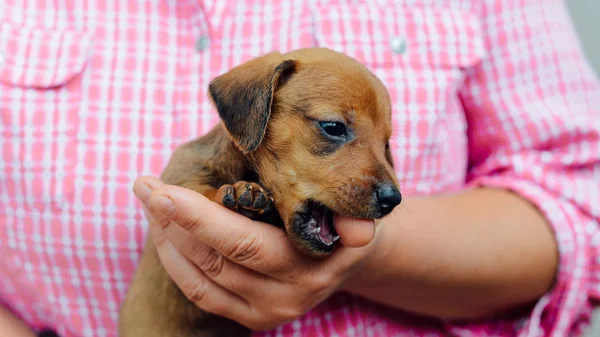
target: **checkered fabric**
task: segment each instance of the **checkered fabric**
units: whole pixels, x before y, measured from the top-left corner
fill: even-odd
[[[205,93],[211,79],[246,60],[272,50],[285,51],[301,47],[322,46],[347,53],[372,69],[386,83],[393,101],[394,136],[391,144],[398,174],[406,194],[427,194],[455,191],[473,184],[509,188],[539,206],[552,225],[560,247],[560,269],[555,287],[525,316],[451,325],[418,320],[347,294],[335,295],[296,321],[257,335],[264,336],[509,336],[569,336],[579,332],[589,319],[592,302],[600,299],[600,85],[583,56],[563,2],[550,0],[307,1],[131,0],[5,0],[0,2],[0,300],[33,328],[54,327],[63,337],[116,336],[117,312],[143,247],[147,225],[130,187],[134,179],[143,174],[159,175],[175,146],[205,133],[219,120]]]

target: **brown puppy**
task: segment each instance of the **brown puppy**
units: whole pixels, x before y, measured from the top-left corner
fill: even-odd
[[[391,212],[401,201],[388,144],[391,133],[391,103],[385,87],[367,68],[351,58],[325,48],[299,49],[286,54],[273,52],[236,67],[211,82],[209,92],[223,122],[206,135],[182,146],[175,151],[161,178],[164,182],[192,189],[223,205],[252,218],[283,226],[294,244],[303,252],[312,256],[324,256],[332,252],[337,237],[333,223],[334,214],[363,218],[380,218]],[[121,337],[146,337],[241,336],[250,334],[247,329],[231,321],[203,312],[182,294],[163,269],[151,240],[147,240],[145,251],[121,311],[119,328]]]

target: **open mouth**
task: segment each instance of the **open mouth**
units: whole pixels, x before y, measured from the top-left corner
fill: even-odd
[[[312,250],[317,253],[328,253],[332,251],[334,243],[340,238],[335,230],[334,222],[335,212],[323,205],[313,201],[308,201],[305,205],[304,210],[296,214],[296,218],[294,222],[294,230],[299,238]]]
[[[307,225],[307,230],[314,234],[323,244],[330,245],[334,245],[332,244],[340,238],[335,231],[334,221],[334,217],[335,213],[321,204],[312,203],[311,212],[312,216],[309,221]]]

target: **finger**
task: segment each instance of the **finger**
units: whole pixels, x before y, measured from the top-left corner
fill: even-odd
[[[235,320],[239,320],[249,316],[252,312],[250,304],[242,298],[234,294],[213,282],[207,277],[176,249],[169,240],[163,240],[156,247],[160,259],[170,277],[190,301],[194,302],[197,306],[206,311]]]
[[[142,176],[135,180],[134,184],[132,189],[137,198],[143,203],[147,202],[151,195],[154,189],[164,185],[162,181],[155,177],[149,176]]]
[[[336,216],[335,223],[335,228],[340,238],[341,244],[346,247],[364,247],[372,241],[375,233],[375,226],[373,221],[353,218],[341,217]]]
[[[148,221],[149,222],[151,223],[153,220],[153,218],[151,214],[145,205],[142,206],[142,210],[144,214],[144,215]]]
[[[167,237],[182,255],[192,262],[204,275],[212,280],[219,285],[227,289],[250,302],[253,300],[265,298],[265,296],[273,296],[273,292],[279,288],[279,282],[268,276],[234,263],[226,258],[213,248],[203,243],[184,229],[176,225],[170,225],[171,229]]]
[[[375,225],[373,221],[353,218],[340,217],[335,223],[336,231],[342,231],[337,233],[340,235],[340,240],[343,240],[343,235],[345,235],[347,241],[342,244],[330,259],[326,260],[323,265],[320,266],[321,272],[332,270],[343,277],[350,271],[356,271],[358,266],[372,251],[377,244],[378,238],[375,233]]]
[[[231,261],[264,274],[273,276],[282,274],[291,269],[296,269],[310,261],[297,251],[281,230],[268,224],[251,220],[209,200],[202,195],[190,190],[170,185],[166,185],[156,189],[147,203],[149,210],[156,219],[160,216],[172,220],[180,226],[196,236],[199,240],[218,251]],[[165,227],[169,222],[158,220]]]

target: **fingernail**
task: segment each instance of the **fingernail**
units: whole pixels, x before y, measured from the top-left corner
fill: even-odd
[[[141,183],[139,184],[135,184],[133,188],[133,191],[136,196],[142,203],[146,203],[150,197],[152,192],[150,188],[146,185]]]
[[[151,207],[155,210],[167,216],[168,216],[172,215],[175,211],[175,207],[171,199],[168,198],[163,196],[155,196],[150,199],[150,201]]]

